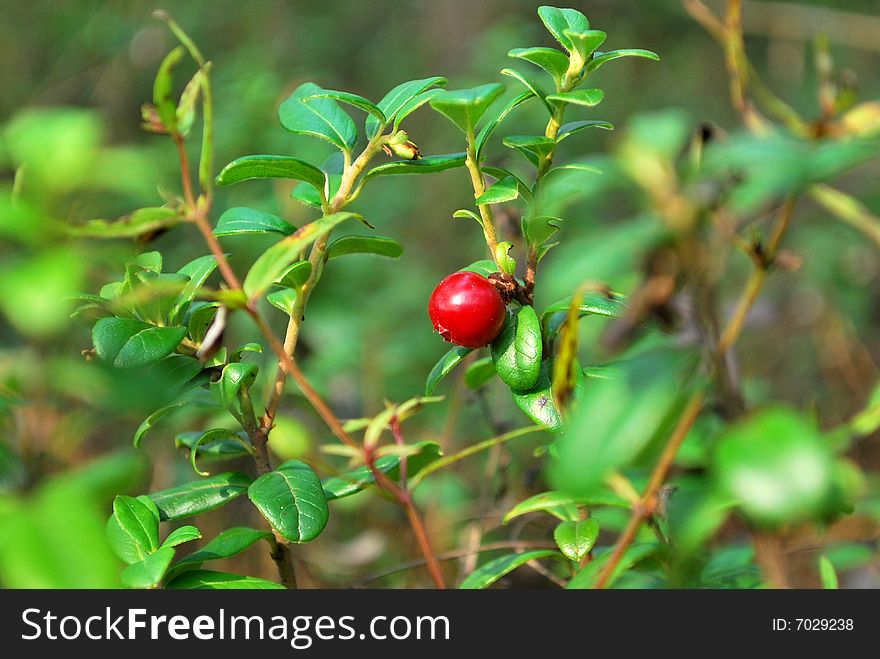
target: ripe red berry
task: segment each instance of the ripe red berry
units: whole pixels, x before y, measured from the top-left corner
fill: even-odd
[[[504,324],[506,308],[500,294],[493,284],[485,277],[473,272],[457,272],[443,279],[434,290],[429,300],[428,311],[434,327],[444,340],[469,348],[479,348],[492,342],[499,334]]]

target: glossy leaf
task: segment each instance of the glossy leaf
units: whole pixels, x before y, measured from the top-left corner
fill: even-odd
[[[221,185],[229,185],[249,180],[275,178],[304,181],[322,190],[325,183],[325,174],[318,168],[304,161],[290,156],[270,155],[252,155],[238,158],[226,165],[216,177],[216,184]]]
[[[243,286],[244,291],[250,299],[258,298],[286,271],[291,264],[298,260],[303,249],[318,239],[326,235],[339,224],[349,219],[356,219],[360,217],[354,213],[342,212],[320,218],[302,227],[295,232],[267,250],[258,258],[249,271],[244,281]]]
[[[432,87],[445,85],[448,80],[440,75],[426,78],[404,82],[390,90],[377,105],[388,121],[396,120],[395,129],[399,122],[398,116],[405,109],[412,106],[412,100]],[[373,116],[368,116],[366,122],[366,134],[369,139],[375,136],[379,129],[381,123]]]
[[[246,492],[251,480],[250,476],[237,472],[227,472],[218,475],[202,479],[157,492],[148,495],[158,508],[161,521],[172,521],[203,513],[217,508]]]
[[[200,68],[194,74],[183,90],[180,97],[176,111],[176,119],[178,132],[184,137],[188,136],[195,118],[198,101],[204,84],[205,74]]]
[[[328,246],[325,256],[328,260],[351,254],[371,254],[393,258],[399,258],[403,252],[402,244],[391,238],[382,236],[370,236],[348,235],[337,239]]]
[[[558,143],[578,132],[587,128],[601,128],[607,130],[613,130],[613,125],[607,121],[593,120],[582,120],[563,124],[558,131],[556,139]]]
[[[488,204],[494,204],[506,202],[514,200],[519,197],[519,187],[517,179],[511,176],[508,176],[492,184],[483,194],[476,198],[475,203],[479,205]]]
[[[448,154],[428,156],[415,160],[398,160],[379,165],[368,170],[365,175],[365,180],[379,176],[433,173],[463,166],[466,160],[466,154],[462,152]]]
[[[554,531],[554,539],[563,554],[572,561],[579,561],[585,557],[593,547],[598,537],[599,531],[599,524],[593,518],[574,521],[566,521],[559,524]]]
[[[625,313],[626,307],[622,300],[616,297],[611,297],[598,293],[587,293],[582,296],[579,306],[580,312],[583,316],[592,314],[612,318],[620,317]],[[567,312],[571,303],[570,297],[558,301],[547,306],[542,313],[542,323],[547,323],[554,314]]]
[[[185,570],[200,567],[204,562],[229,558],[243,552],[261,540],[271,541],[272,536],[271,532],[245,527],[232,527],[221,532],[202,547],[174,564],[169,574],[172,578]]]
[[[564,34],[570,41],[572,45],[571,49],[575,54],[577,65],[582,65],[588,61],[590,56],[605,40],[607,36],[605,32],[598,30],[577,31],[573,30],[565,30]]]
[[[552,367],[551,363],[548,359],[542,363],[537,382],[532,389],[523,391],[512,390],[513,399],[520,409],[534,421],[547,427],[551,432],[558,433],[564,429],[564,421],[555,404],[551,386],[550,376]],[[580,381],[575,398],[583,388],[583,380]]]
[[[159,521],[154,512],[147,504],[133,497],[122,495],[117,495],[113,502],[113,513],[107,523],[106,532],[109,543],[115,554],[125,562],[131,564],[144,559],[158,549],[159,545],[158,529]]]
[[[126,567],[121,574],[121,582],[126,588],[139,589],[149,589],[156,588],[161,582],[169,566],[175,555],[175,550],[171,546],[161,548],[143,559]]]
[[[523,103],[534,97],[534,95],[530,90],[514,98],[510,101],[501,109],[499,113],[485,123],[476,137],[475,143],[475,147],[478,160],[480,159],[483,148],[491,135],[510,113],[514,109]]]
[[[323,210],[323,193],[310,184],[304,182],[295,186],[292,190],[290,195],[293,200],[305,205],[319,210]],[[335,174],[327,174],[329,190],[328,199],[332,200],[338,191],[341,184],[341,175]]]
[[[566,30],[580,33],[588,31],[590,27],[589,21],[583,13],[574,9],[566,8],[558,8],[550,6],[541,6],[538,10],[538,15],[548,30],[562,46],[571,52],[572,46],[570,38],[565,34]]]
[[[107,317],[99,319],[93,328],[92,338],[98,356],[119,368],[136,368],[156,362],[172,353],[184,337],[187,331],[185,327],[157,327],[137,320],[126,318]]]
[[[577,521],[577,506],[607,506],[623,508],[629,508],[628,502],[614,494],[606,493],[596,493],[588,496],[580,497],[557,491],[548,491],[530,497],[517,504],[503,517],[502,522],[506,524],[516,517],[533,512],[546,512],[564,521]]]
[[[559,226],[562,220],[556,217],[540,215],[536,216],[527,214],[522,217],[522,222],[523,233],[528,243],[533,246],[543,245],[548,240],[559,230]]]
[[[255,379],[259,369],[257,365],[253,363],[240,362],[227,364],[223,368],[218,385],[222,404],[245,428],[251,428],[256,425],[253,408],[249,396],[249,390]]]
[[[530,48],[516,48],[509,51],[507,56],[528,61],[538,66],[546,71],[557,81],[561,80],[565,75],[568,69],[569,61],[565,54],[555,48],[534,47]]]
[[[189,404],[189,401],[176,401],[156,410],[143,420],[137,429],[133,439],[133,443],[136,448],[139,448],[148,431],[160,420],[168,414],[184,406]]]
[[[660,59],[658,55],[652,51],[641,49],[621,49],[602,53],[596,52],[591,60],[588,61],[585,68],[587,74],[591,73],[609,61],[620,58],[632,56],[645,58],[657,61]]]
[[[519,567],[533,560],[559,556],[558,552],[551,550],[536,550],[515,554],[509,554],[488,562],[482,565],[469,575],[465,579],[460,585],[459,589],[484,589]]]
[[[551,94],[547,96],[547,101],[552,104],[569,104],[587,107],[592,107],[599,104],[604,99],[604,91],[600,89],[591,88],[593,89],[582,89],[566,92]]]
[[[479,225],[483,226],[483,221],[482,217],[473,211],[468,209],[459,209],[454,212],[453,215],[454,218],[463,218],[475,220]]]
[[[461,346],[456,346],[448,351],[437,361],[427,377],[425,388],[425,395],[428,396],[432,395],[440,381],[450,373],[472,349]]]
[[[216,589],[220,590],[231,589],[284,589],[283,585],[260,578],[242,575],[206,570],[194,570],[184,572],[165,585],[167,589]]]
[[[443,92],[441,88],[434,88],[425,91],[413,97],[401,107],[395,116],[393,124],[393,130],[397,131],[401,122],[409,115],[430,101],[431,98]]]
[[[839,589],[839,582],[837,573],[831,561],[825,554],[819,557],[819,572],[823,590],[824,589]]]
[[[445,116],[466,134],[472,133],[475,129],[477,123],[489,107],[504,91],[504,86],[496,82],[468,89],[451,91],[446,91],[436,96],[430,100],[431,107]]]
[[[475,262],[459,270],[463,272],[474,272],[487,277],[491,274],[497,271],[497,266],[494,261],[486,259]]]
[[[197,527],[191,525],[187,525],[178,528],[171,532],[162,543],[161,548],[175,547],[181,544],[199,539],[203,536]]]
[[[505,327],[490,347],[492,357],[499,376],[511,389],[525,391],[535,386],[541,369],[542,357],[542,343],[540,323],[533,307],[524,306],[509,316]]]
[[[328,501],[352,495],[375,483],[375,477],[372,470],[364,465],[355,469],[331,478],[325,479],[321,484]],[[408,448],[414,451],[407,456],[407,476],[412,477],[428,465],[440,458],[442,454],[439,444],[427,441],[410,445]],[[401,456],[389,454],[379,457],[375,463],[375,468],[381,473],[387,474],[390,479],[394,481],[399,480]]]
[[[276,282],[278,284],[285,287],[298,288],[305,284],[311,275],[312,271],[312,265],[308,260],[303,260],[295,263],[286,270]]]
[[[386,118],[382,110],[371,101],[359,95],[350,92],[329,90],[324,90],[313,95],[304,97],[305,103],[309,104],[315,101],[313,99],[329,98],[358,108],[375,117],[383,126],[386,122]]]
[[[234,207],[225,211],[221,216],[213,232],[215,236],[220,237],[248,234],[258,234],[273,233],[285,235],[291,235],[297,229],[278,216],[255,209],[244,207]]]
[[[266,295],[267,301],[273,306],[290,316],[294,313],[294,308],[299,294],[295,288],[282,288]]]
[[[313,136],[326,141],[342,150],[351,150],[357,139],[357,131],[351,117],[340,108],[336,101],[329,98],[314,99],[308,103],[304,102],[305,98],[312,97],[325,91],[315,83],[303,83],[279,107],[279,118],[282,126],[291,132]]]
[[[530,162],[537,167],[541,161],[546,159],[556,149],[556,141],[552,139],[542,136],[533,136],[513,135],[504,138],[503,142],[505,146],[516,149],[520,153]]]
[[[243,430],[239,433],[224,428],[225,433],[221,435],[218,429],[212,429],[213,434],[207,438],[203,437],[206,433],[198,431],[180,433],[175,436],[175,448],[196,449],[198,460],[218,460],[235,458],[250,454],[245,446],[246,436]]]
[[[514,69],[508,68],[503,68],[500,73],[514,78],[526,87],[535,97],[539,98],[549,113],[552,114],[554,108],[547,102],[547,91],[541,85],[531,78]]]
[[[329,511],[320,480],[312,469],[303,462],[292,460],[284,463],[275,470],[259,477],[248,489],[248,496],[273,528],[289,541],[300,543],[307,542],[315,538],[322,532],[328,521]]]

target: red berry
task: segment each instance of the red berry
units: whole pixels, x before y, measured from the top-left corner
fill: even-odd
[[[479,348],[492,342],[500,333],[505,321],[506,307],[499,292],[491,282],[485,277],[473,272],[456,272],[442,280],[434,290],[429,300],[428,311],[434,327],[444,340],[469,348]]]

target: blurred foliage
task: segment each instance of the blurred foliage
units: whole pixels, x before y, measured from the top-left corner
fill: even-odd
[[[570,295],[588,280],[636,300],[680,245],[703,245],[698,277],[711,279],[717,315],[728,319],[753,265],[729,244],[733,231],[757,241],[784,196],[801,195],[781,256],[792,266],[773,269],[732,354],[747,416],[736,421],[715,397],[687,436],[655,522],[641,530],[614,576],[615,587],[757,587],[766,582],[754,537],[768,532],[786,551],[789,582],[803,586],[878,587],[880,520],[877,365],[880,355],[880,201],[876,106],[863,102],[880,98],[880,55],[875,44],[839,38],[853,22],[880,20],[873,1],[797,3],[796,35],[779,36],[760,19],[775,2],[745,2],[746,47],[757,71],[792,108],[812,122],[821,116],[815,35],[828,31],[840,107],[828,139],[811,140],[776,125],[768,135],[747,134],[731,102],[722,51],[676,1],[576,3],[618,48],[638,44],[662,54],[661,64],[623,60],[594,74],[605,94],[600,117],[614,120],[615,131],[587,131],[565,142],[571,161],[597,165],[604,173],[559,176],[548,213],[565,216],[560,245],[543,260],[536,291],[537,308]],[[194,447],[184,431],[238,428],[231,414],[198,397],[157,417],[138,454],[130,443],[144,417],[178,400],[182,373],[146,367],[120,372],[91,353],[91,326],[101,313],[74,297],[118,278],[140,254],[161,251],[165,273],[174,273],[207,251],[192,227],[184,226],[140,240],[94,241],[66,229],[160,205],[180,185],[173,144],[138,130],[141,104],[152,97],[154,72],[175,41],[163,26],[150,18],[153,2],[7,2],[0,30],[0,118],[0,338],[0,585],[7,587],[118,587],[123,565],[106,544],[104,527],[115,494],[163,491],[195,477],[177,447]],[[571,586],[592,586],[629,516],[619,489],[597,502],[597,487],[616,469],[641,492],[690,390],[707,384],[688,375],[703,352],[693,298],[681,293],[625,325],[594,317],[579,324],[577,359],[587,368],[586,393],[557,445],[547,433],[528,435],[424,478],[414,493],[439,552],[468,548],[480,527],[484,546],[551,543],[555,532],[565,555],[580,558],[595,543],[593,567],[580,572]],[[321,164],[332,149],[278,127],[278,105],[306,80],[375,98],[401,81],[443,74],[454,89],[500,80],[511,47],[552,44],[529,2],[292,2],[219,0],[210,7],[182,1],[170,7],[212,63],[218,165],[247,153],[286,154]],[[427,374],[447,347],[433,333],[424,306],[440,278],[486,255],[471,222],[451,216],[474,201],[461,169],[425,177],[380,177],[354,209],[404,246],[398,261],[359,256],[335,260],[311,300],[298,349],[302,368],[340,417],[356,419],[381,413],[384,400],[407,400],[422,392]],[[410,586],[425,583],[421,571],[394,569],[419,554],[401,536],[405,515],[381,499],[364,492],[334,502],[326,533],[296,551],[301,585]],[[406,427],[409,442],[436,442],[447,455],[527,423],[500,381],[468,388],[462,367],[437,386],[447,402],[428,406]],[[332,437],[295,386],[289,386],[269,448],[278,464],[305,460],[326,477],[346,469],[345,460],[320,450]],[[263,181],[216,190],[216,217],[231,207],[256,207],[300,227],[315,215],[291,199],[288,181]],[[542,575],[512,568],[508,548],[471,558],[455,554],[449,570],[470,584],[551,585]],[[220,568],[274,580],[278,576],[257,535],[224,539]],[[455,126],[425,109],[408,118],[407,132],[425,154],[449,153],[461,147]],[[196,518],[205,539],[233,526],[266,526],[243,498]],[[278,238],[268,234],[224,237],[232,268],[241,273]],[[252,469],[248,456],[212,463],[236,438],[226,436],[200,450],[197,465],[214,473]],[[511,113],[505,134],[529,134],[544,123],[538,103]],[[248,317],[232,315],[223,340],[230,348],[260,339]],[[553,487],[562,497],[502,523],[516,504]],[[516,242],[516,207],[501,206],[499,238]],[[264,363],[253,390],[267,391],[273,374],[269,351],[241,363]],[[491,165],[519,167],[494,137]],[[281,335],[286,315],[264,301],[261,311]],[[588,507],[600,533],[578,524],[577,506]],[[721,207],[728,219],[714,234],[706,217]],[[815,185],[828,182],[853,196],[842,199]],[[148,574],[129,574],[127,585],[152,585]],[[338,233],[363,234],[358,223],[345,223]],[[517,81],[507,79],[506,101],[520,91]],[[698,276],[673,267],[678,283]],[[196,69],[181,63],[181,81]]]

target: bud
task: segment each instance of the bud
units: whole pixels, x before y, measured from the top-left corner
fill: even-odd
[[[401,129],[391,137],[387,143],[386,154],[389,150],[402,159],[411,160],[416,160],[421,158],[421,154],[417,145],[409,140],[407,133]]]
[[[153,104],[145,103],[141,108],[141,113],[143,122],[141,126],[146,131],[158,134],[167,134],[169,131],[160,117],[157,109]]]

